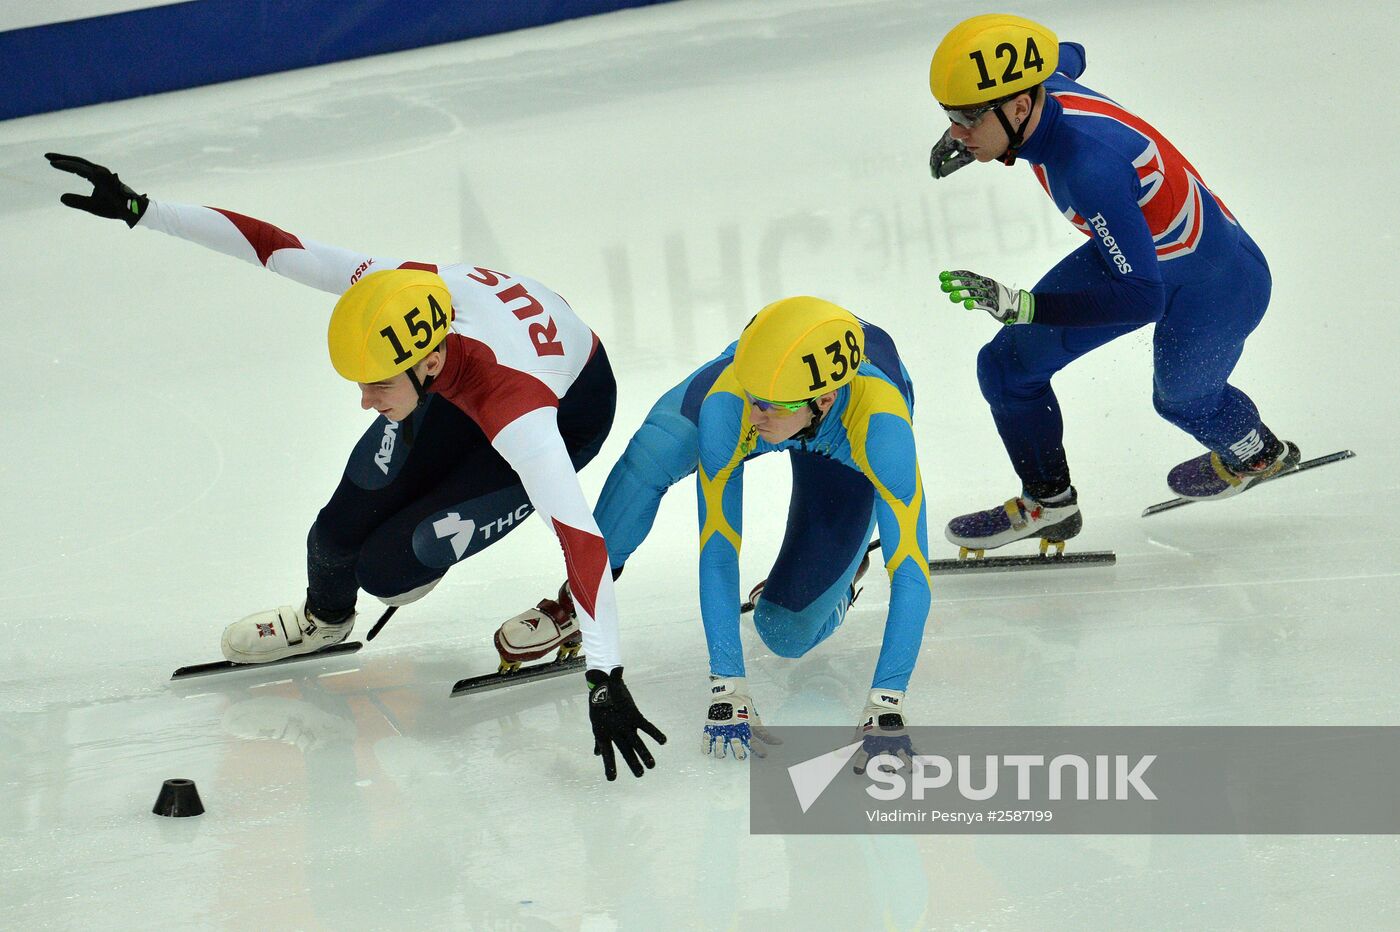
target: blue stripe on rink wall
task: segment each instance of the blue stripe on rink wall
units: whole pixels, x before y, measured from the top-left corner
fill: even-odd
[[[671,0],[193,0],[187,3],[0,32],[0,120],[476,37],[632,7],[653,5]]]

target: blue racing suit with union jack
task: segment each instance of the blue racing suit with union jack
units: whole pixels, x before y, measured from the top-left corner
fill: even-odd
[[[1027,494],[1043,499],[1069,487],[1061,413],[1050,384],[1051,376],[1080,355],[1135,329],[1154,322],[1154,405],[1158,413],[1236,466],[1275,443],[1251,399],[1226,381],[1240,357],[1245,339],[1260,322],[1269,301],[1272,279],[1261,251],[1188,160],[1157,129],[1103,95],[1076,82],[1085,65],[1084,49],[1075,43],[1061,43],[1058,71],[1045,82],[1040,120],[1019,151],[1062,213],[1089,239],[1049,271],[1032,290],[1036,299],[1034,324],[1003,328],[978,356],[978,377],[1002,438]]]

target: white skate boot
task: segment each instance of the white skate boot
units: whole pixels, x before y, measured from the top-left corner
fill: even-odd
[[[504,622],[495,634],[494,641],[501,658],[499,672],[508,672],[518,669],[522,663],[542,657],[558,648],[558,659],[565,660],[577,655],[582,645],[581,631],[566,582],[560,589],[557,600],[542,599],[535,608],[528,610]]]
[[[304,600],[299,607],[286,606],[250,615],[230,625],[224,630],[221,645],[223,656],[232,663],[264,663],[311,652],[345,641],[353,627],[355,612],[338,624],[325,624],[306,612]]]

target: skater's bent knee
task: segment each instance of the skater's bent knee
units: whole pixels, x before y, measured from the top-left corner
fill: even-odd
[[[1006,381],[1005,374],[1007,361],[1002,352],[994,342],[984,345],[977,356],[976,371],[979,385],[986,400],[996,400],[1004,395]]]
[[[764,643],[774,654],[786,658],[797,658],[805,655],[820,639],[818,631],[804,617],[805,613],[796,612],[765,602],[760,598],[754,614],[755,629]]]
[[[444,574],[442,570],[424,567],[413,561],[413,565],[388,566],[381,561],[362,559],[356,565],[356,583],[361,590],[388,605],[402,606],[422,598],[440,581]]]
[[[992,404],[1004,401],[1023,401],[1034,400],[1044,395],[1049,389],[1050,375],[1028,372],[1016,357],[1015,350],[1005,342],[995,340],[983,346],[977,357],[977,377],[983,397]]]
[[[387,606],[401,607],[417,601],[427,595],[442,580],[441,576],[409,590],[395,594],[376,593],[366,589],[369,593]]]

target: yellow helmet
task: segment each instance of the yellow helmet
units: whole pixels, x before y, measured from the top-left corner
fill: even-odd
[[[798,296],[779,300],[762,309],[740,335],[734,360],[735,374],[740,386],[754,398],[774,402],[796,403],[833,391],[853,380],[864,357],[864,333],[860,322],[846,309],[816,297]]]
[[[342,377],[358,383],[377,382],[407,370],[425,357],[448,334],[452,317],[451,295],[444,281],[435,273],[421,270],[400,269],[375,272],[365,276],[343,293],[332,313],[328,330],[328,345],[333,366]]]
[[[1004,14],[988,14],[974,17],[959,23],[942,40],[934,53],[930,68],[930,86],[935,99],[947,109],[966,109],[1000,100],[1037,86],[1053,74],[1058,64],[1058,40],[1055,34],[1042,25],[1020,17]]]

